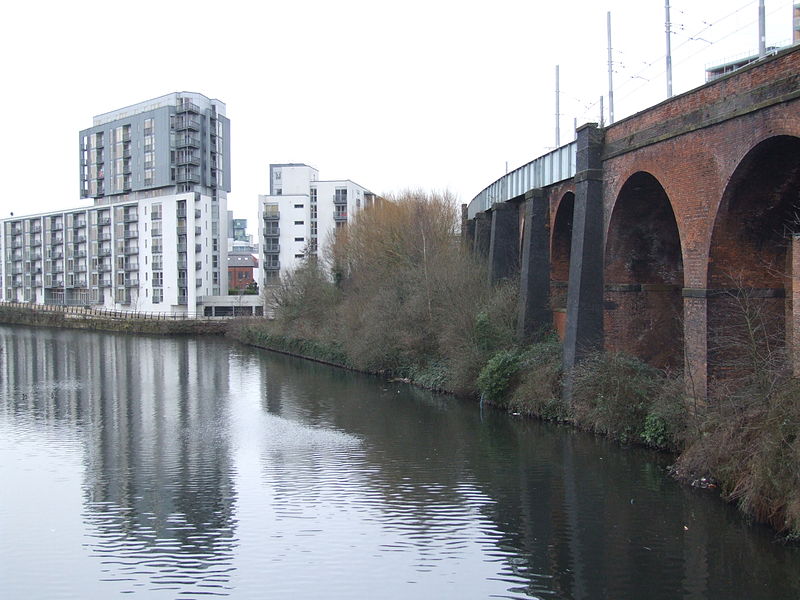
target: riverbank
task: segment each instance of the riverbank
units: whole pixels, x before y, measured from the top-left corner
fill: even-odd
[[[752,397],[745,408],[741,403],[698,407],[684,393],[685,386],[680,374],[668,375],[624,354],[598,354],[588,359],[573,373],[573,391],[570,403],[564,399],[560,344],[553,336],[526,347],[516,347],[496,352],[481,368],[472,393],[460,393],[446,384],[454,376],[440,360],[431,368],[379,371],[362,368],[346,353],[344,344],[317,339],[297,339],[281,331],[280,324],[258,319],[232,321],[227,334],[242,343],[347,369],[385,376],[402,376],[404,380],[418,386],[460,396],[472,397],[512,414],[561,423],[608,437],[624,445],[642,445],[670,453],[676,458],[670,474],[687,485],[718,491],[724,500],[731,502],[759,522],[767,523],[788,540],[800,539],[800,486],[798,442],[796,434],[800,412],[800,384],[789,378],[775,384],[771,398]]]
[[[0,323],[19,325],[37,326],[154,335],[217,335],[224,334],[227,328],[227,320],[197,319],[182,318],[178,319],[154,315],[136,316],[132,313],[117,312],[79,308],[65,309],[58,307],[13,304],[0,304]]]

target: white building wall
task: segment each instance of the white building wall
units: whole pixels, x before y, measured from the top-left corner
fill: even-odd
[[[220,272],[227,274],[226,223],[218,221],[215,234],[212,198],[193,193],[183,193],[103,205],[26,216],[0,220],[0,248],[2,283],[0,297],[5,301],[29,301],[41,304],[91,305],[115,310],[194,314],[202,311],[197,307],[204,296],[212,296],[217,286],[223,296],[227,291],[227,276],[215,283],[213,279],[213,248],[219,248]],[[153,302],[153,241],[161,243],[162,302]],[[185,203],[186,241],[186,264],[179,264],[179,205]],[[157,205],[161,206],[160,236],[153,237],[153,208]],[[221,211],[226,209],[226,200],[223,196],[217,202]],[[185,287],[179,280],[179,273],[186,268]],[[16,237],[12,232],[20,228],[28,232]]]
[[[262,267],[259,286],[266,286],[267,261],[272,255],[267,249],[268,245],[264,235],[266,226],[264,218],[266,206],[277,206],[279,211],[280,245],[279,261],[281,275],[291,271],[300,265],[312,243],[312,206],[316,206],[316,255],[323,259],[327,257],[327,250],[333,242],[337,224],[341,226],[351,219],[363,207],[368,190],[349,180],[319,181],[317,169],[303,164],[272,164],[270,168],[270,189],[275,193],[259,196],[259,225],[260,245],[259,262]],[[337,189],[346,189],[348,202],[343,206],[344,218],[335,219],[337,205],[335,201]],[[313,189],[316,193],[316,203],[312,203]]]

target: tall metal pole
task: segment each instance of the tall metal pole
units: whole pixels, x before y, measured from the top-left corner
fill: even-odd
[[[666,65],[667,87],[667,97],[672,98],[672,71],[671,48],[671,34],[670,11],[670,7],[669,0],[665,0],[666,20]]]
[[[560,147],[560,113],[559,98],[560,94],[559,85],[559,65],[556,65],[555,71],[556,81],[556,111],[555,115],[556,117],[555,140],[556,148]]]
[[[602,95],[601,95],[599,99],[600,114],[600,118],[599,123],[601,128],[605,127],[604,118],[604,99]]]
[[[766,55],[765,30],[765,4],[764,0],[759,0],[759,58],[764,58]]]
[[[613,69],[612,53],[611,32],[611,12],[607,11],[607,26],[608,48],[608,94],[609,124],[613,124],[614,120],[613,87],[612,71]]]

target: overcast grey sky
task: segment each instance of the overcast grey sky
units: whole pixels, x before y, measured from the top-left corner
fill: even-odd
[[[27,214],[83,205],[78,192],[78,131],[92,125],[92,116],[174,91],[196,91],[225,102],[232,129],[232,187],[228,207],[249,221],[254,234],[258,193],[267,193],[267,170],[270,162],[305,162],[319,169],[322,179],[349,178],[379,194],[411,188],[448,189],[465,203],[495,179],[555,146],[555,65],[560,65],[561,143],[571,140],[575,124],[600,120],[599,97],[608,93],[606,13],[611,10],[616,121],[665,99],[665,0],[483,1],[418,0],[260,1],[73,1],[16,2],[5,7],[0,44],[3,61],[3,93],[0,100],[6,134],[0,162],[8,189],[1,211]],[[757,51],[757,0],[671,0],[674,93],[703,84],[705,67]],[[792,0],[766,0],[767,45],[785,45],[792,40]]]

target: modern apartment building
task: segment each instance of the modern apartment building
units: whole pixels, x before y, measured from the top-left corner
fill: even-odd
[[[303,259],[310,255],[324,256],[324,252],[332,243],[336,228],[344,226],[358,211],[374,203],[377,197],[365,188],[349,180],[320,181],[317,169],[301,163],[271,164],[269,172],[269,194],[259,196],[259,213],[261,221],[261,286],[275,284],[279,281],[280,273],[290,271],[298,267]]]
[[[229,150],[230,128],[223,103],[196,93],[174,93],[95,117],[93,127],[80,132],[80,196],[93,199],[93,206],[4,219],[0,233],[2,300],[45,304],[96,305],[113,309],[197,314],[204,297],[227,294],[227,194],[230,190]]]

